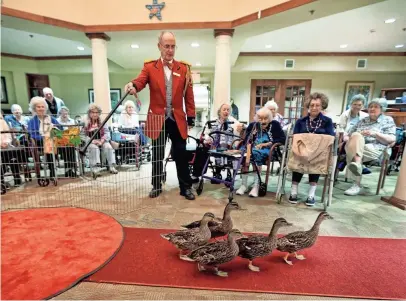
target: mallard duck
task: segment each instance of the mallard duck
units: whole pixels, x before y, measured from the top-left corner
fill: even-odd
[[[216,275],[223,277],[227,277],[229,273],[218,270],[218,266],[225,263],[230,261],[238,256],[239,250],[236,240],[240,238],[244,237],[239,230],[233,228],[228,235],[227,240],[222,240],[213,242],[192,251],[188,256],[192,260],[198,262],[198,267],[199,271],[204,271],[206,270],[205,266],[210,266],[214,267],[214,271]]]
[[[181,230],[173,233],[161,234],[161,237],[169,241],[177,247],[180,251],[179,258],[183,260],[190,260],[183,253],[183,251],[190,251],[195,249],[207,243],[211,237],[211,233],[208,227],[208,223],[215,217],[213,213],[208,212],[204,214],[204,215],[200,224],[200,227],[197,228]]]
[[[252,271],[258,272],[260,271],[259,267],[253,265],[253,260],[256,258],[265,256],[270,255],[277,245],[277,233],[280,227],[287,226],[291,226],[292,224],[287,222],[284,218],[279,218],[274,221],[271,231],[268,236],[260,235],[252,235],[246,238],[237,239],[237,243],[239,247],[239,256],[243,258],[249,259],[249,263],[248,268]]]
[[[224,210],[223,217],[222,219],[216,217],[211,221],[208,223],[211,233],[211,237],[213,238],[222,236],[227,235],[227,234],[233,227],[233,222],[231,216],[231,211],[234,210],[240,210],[241,208],[237,202],[229,202],[226,206]],[[182,225],[183,228],[187,228],[189,229],[196,228],[200,226],[200,221],[196,221],[186,225]]]
[[[297,254],[297,251],[305,249],[310,247],[314,245],[318,237],[321,222],[325,219],[334,219],[327,212],[323,211],[318,216],[313,226],[310,230],[306,231],[299,231],[293,232],[285,236],[278,239],[277,244],[277,250],[284,252],[288,252],[284,257],[285,262],[292,266],[292,262],[288,260],[289,255],[293,253],[298,260],[302,260],[307,259],[302,255]]]

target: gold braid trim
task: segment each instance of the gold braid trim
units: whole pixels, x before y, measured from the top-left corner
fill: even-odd
[[[188,64],[186,64],[187,69],[186,74],[185,85],[183,93],[183,97],[185,97],[186,91],[188,87],[189,84],[191,88],[193,85],[193,78],[192,80],[190,65]]]

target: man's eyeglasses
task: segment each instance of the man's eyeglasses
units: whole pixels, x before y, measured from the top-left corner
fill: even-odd
[[[170,50],[168,49],[173,50],[177,49],[177,46],[175,45],[171,45],[165,44],[167,45],[159,44],[166,50]]]

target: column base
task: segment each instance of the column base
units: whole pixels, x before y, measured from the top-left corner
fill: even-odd
[[[403,210],[406,210],[406,200],[402,200],[393,196],[389,197],[381,197],[381,201],[382,200],[394,206]]]

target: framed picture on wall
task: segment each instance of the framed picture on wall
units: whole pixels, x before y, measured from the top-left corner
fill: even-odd
[[[1,76],[1,103],[4,104],[8,104],[8,97],[6,84],[6,80],[4,76]]]
[[[110,89],[110,93],[111,107],[114,108],[121,98],[121,89],[115,88],[114,89]],[[94,89],[89,89],[88,92],[89,99],[89,103],[93,103],[94,101]]]
[[[374,86],[375,82],[374,81],[370,81],[358,82],[347,81],[345,84],[345,92],[344,96],[342,112],[348,109],[349,109],[350,103],[352,97],[358,94],[360,94],[364,95],[367,101],[364,105],[366,107],[369,102],[370,101],[371,101],[374,90]]]

